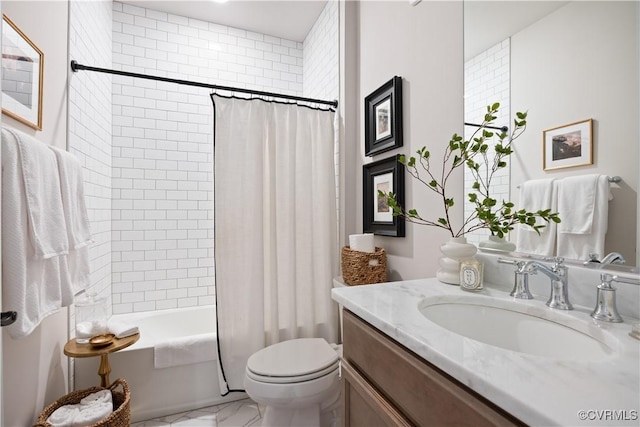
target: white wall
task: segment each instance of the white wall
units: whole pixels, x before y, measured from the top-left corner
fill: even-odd
[[[122,313],[210,304],[216,302],[213,266],[213,111],[208,89],[116,76],[113,81],[113,312]],[[113,68],[137,72],[287,94],[302,95],[302,43],[115,2],[113,6]]]
[[[303,45],[303,93],[305,97],[329,100],[337,99],[339,88],[339,48],[338,10],[339,4],[337,0],[329,0],[305,39]]]
[[[357,97],[359,112],[357,121],[344,124],[357,127],[357,140],[345,142],[356,145],[355,160],[346,153],[345,181],[357,198],[354,211],[347,211],[348,216],[355,216],[356,228],[348,226],[345,231],[347,235],[362,232],[362,164],[392,156],[398,153],[412,154],[421,146],[428,145],[434,159],[442,158],[444,149],[452,135],[463,131],[463,25],[462,2],[422,2],[413,8],[408,2],[359,2],[356,20],[358,44],[356,65],[360,76]],[[364,98],[395,75],[403,77],[404,147],[375,156],[373,159],[364,157]],[[450,238],[447,232],[430,227],[407,224],[406,238],[376,237],[376,245],[386,249],[391,280],[409,279],[434,276],[438,267],[439,246]],[[431,216],[441,216],[441,202],[428,191],[406,176],[406,205]],[[463,180],[461,170],[448,182],[456,202],[454,220],[460,225],[463,202]]]
[[[3,331],[3,351],[2,355],[3,371],[3,426],[31,426],[45,405],[67,393],[68,360],[63,354],[63,347],[67,340],[67,309],[65,308],[45,319],[32,334],[21,340],[14,340]],[[3,115],[2,125],[18,128],[44,142],[65,149],[67,140],[67,98],[66,94],[68,5],[66,1],[49,2],[45,1],[38,2],[2,1],[2,9],[16,24],[44,53],[43,131],[39,132],[25,126],[10,118]]]
[[[516,186],[529,179],[544,178],[560,178],[573,175],[597,173],[622,176],[622,184],[612,186],[613,199],[609,205],[609,227],[606,239],[605,252],[618,251],[631,261],[636,259],[638,161],[640,136],[637,124],[640,115],[638,91],[639,86],[637,10],[640,6],[638,2],[602,2],[572,2],[513,36],[511,42],[512,110],[529,110],[527,131],[517,143],[516,153],[512,157],[511,194],[517,205],[518,193]],[[594,165],[544,172],[542,161],[542,130],[590,118],[594,119]]]
[[[112,164],[111,157],[112,145],[111,76],[107,74],[81,71],[69,75],[69,109],[68,113],[69,141],[68,150],[76,156],[83,166],[86,203],[94,243],[89,247],[90,269],[91,273],[88,291],[108,299],[109,315],[111,308],[111,187]],[[112,1],[71,1],[69,8],[69,57],[81,64],[107,68],[111,68],[112,46],[111,15]],[[75,311],[73,306],[70,310],[70,336],[75,336]],[[74,384],[74,360],[70,359],[71,384]]]

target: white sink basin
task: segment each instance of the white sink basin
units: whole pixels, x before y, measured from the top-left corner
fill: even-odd
[[[545,308],[519,304],[512,301],[476,296],[451,296],[445,297],[424,298],[419,305],[419,310],[427,319],[452,332],[480,342],[505,349],[537,356],[568,360],[599,361],[614,355],[615,339],[591,323],[572,318]]]

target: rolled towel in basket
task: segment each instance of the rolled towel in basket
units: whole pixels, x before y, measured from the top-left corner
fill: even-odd
[[[139,332],[138,326],[133,325],[111,320],[108,320],[108,328],[110,332],[114,334],[118,338],[124,338],[135,334]]]
[[[94,393],[90,394],[82,399],[81,398],[80,404],[84,406],[84,405],[88,405],[100,403],[106,403],[113,404],[111,390],[105,389]]]
[[[75,426],[75,417],[80,413],[79,405],[73,404],[65,405],[58,408],[47,418],[47,422],[55,427],[71,427]]]
[[[106,402],[94,402],[87,405],[81,405],[80,411],[75,417],[73,425],[75,427],[87,427],[100,421],[109,416],[113,411],[113,407],[112,403]]]

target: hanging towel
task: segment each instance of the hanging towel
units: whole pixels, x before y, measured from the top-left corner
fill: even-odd
[[[68,245],[66,237],[66,231],[56,156],[48,149],[47,145],[24,133],[14,129],[7,129],[17,143],[22,176],[25,190],[30,232],[30,237],[37,258],[45,259],[68,253]]]
[[[90,270],[88,246],[92,242],[88,217],[85,201],[82,168],[81,164],[72,154],[54,147],[49,147],[55,154],[58,167],[63,210],[67,233],[69,249],[68,260],[68,267],[73,295],[76,295],[87,288],[90,283]]]
[[[558,201],[558,212],[562,221],[558,227],[558,256],[572,259],[589,260],[589,254],[594,253],[602,255],[604,251],[604,242],[608,224],[608,204],[611,197],[608,176],[593,174],[566,178],[559,182]]]
[[[556,225],[553,221],[548,223],[542,220],[538,219],[535,225],[546,225],[540,230],[540,235],[530,227],[522,224],[518,225],[518,230],[516,242],[516,250],[519,252],[535,254],[545,256],[554,256],[556,233]],[[554,179],[541,179],[539,180],[530,180],[523,183],[520,189],[520,209],[535,212],[539,210],[551,209],[553,213],[557,210],[556,183]]]
[[[216,333],[207,333],[177,338],[167,342],[157,344],[154,348],[154,367],[158,369],[203,362],[214,360],[217,358],[216,337]]]
[[[2,128],[2,247],[2,282],[3,294],[2,307],[3,311],[13,310],[19,312],[16,322],[4,328],[12,338],[21,338],[30,334],[45,317],[56,312],[63,306],[71,303],[72,298],[66,259],[66,255],[52,255],[57,252],[65,252],[68,245],[67,234],[62,209],[62,202],[51,195],[44,195],[43,199],[49,201],[55,206],[51,207],[41,200],[37,199],[35,195],[42,195],[44,188],[54,192],[56,187],[59,194],[59,184],[57,166],[52,167],[55,163],[55,155],[42,143],[18,131]],[[45,158],[50,155],[51,159],[43,161],[51,175],[43,176],[44,165],[39,172],[24,172],[25,164],[35,167],[36,159]],[[28,179],[32,204],[28,200],[27,181]],[[38,225],[30,224],[31,218],[38,218]],[[45,208],[46,219],[42,217],[41,207]],[[44,224],[51,226],[52,230],[43,230]],[[31,160],[24,163],[22,153]],[[32,233],[41,231],[37,239]],[[40,250],[33,249],[39,243]],[[57,187],[50,182],[58,182]],[[49,217],[49,207],[53,211]]]

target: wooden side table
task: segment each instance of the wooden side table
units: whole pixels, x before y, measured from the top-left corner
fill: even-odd
[[[133,344],[139,340],[141,334],[138,333],[124,338],[114,338],[113,342],[107,346],[98,348],[94,347],[89,344],[78,344],[74,338],[67,342],[64,347],[64,354],[71,357],[91,357],[100,356],[101,359],[98,374],[101,378],[100,387],[108,387],[110,383],[109,376],[111,369],[108,358],[108,355],[127,347]]]

